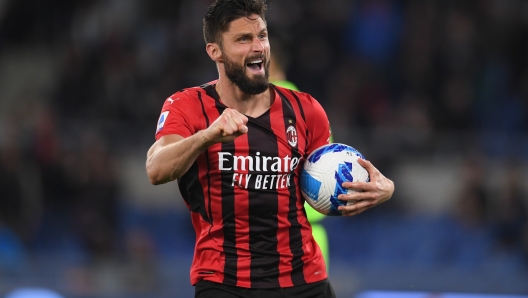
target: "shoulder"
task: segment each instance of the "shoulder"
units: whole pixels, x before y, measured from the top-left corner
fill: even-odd
[[[166,99],[169,103],[173,103],[180,102],[186,104],[196,103],[204,98],[208,97],[207,92],[208,89],[213,88],[216,81],[213,81],[199,86],[189,87],[185,88],[178,91],[173,94]]]
[[[281,95],[291,100],[296,100],[300,102],[302,104],[306,104],[308,103],[313,104],[314,100],[316,102],[317,100],[307,93],[280,86],[274,85],[275,90]]]
[[[313,115],[317,116],[321,114],[324,110],[318,100],[308,93],[299,91],[297,91],[282,87],[278,86],[274,86],[277,93],[282,97],[290,102],[294,106],[298,106],[301,111],[308,116],[312,116]]]
[[[198,99],[199,97],[197,93],[201,91],[200,90],[199,87],[191,87],[183,89],[182,89],[176,92],[167,98],[167,101],[175,102],[176,101],[192,101]]]

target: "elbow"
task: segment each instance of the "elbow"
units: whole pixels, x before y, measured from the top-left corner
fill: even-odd
[[[170,181],[163,176],[159,167],[156,167],[151,164],[147,163],[146,168],[147,175],[151,184],[154,185],[159,185],[167,182]]]
[[[394,193],[395,189],[394,183],[393,181],[389,179],[389,189],[390,191],[389,196],[387,200],[390,200],[392,197]]]
[[[174,180],[178,179],[182,176],[178,174],[177,175],[178,171],[177,170],[173,171],[167,171],[167,169],[164,169],[159,166],[157,166],[147,163],[146,167],[147,175],[151,184],[154,185],[158,185],[173,181]]]
[[[157,178],[157,177],[149,175],[149,180],[152,185],[158,185],[163,184],[162,180]]]
[[[161,184],[161,181],[156,174],[151,171],[147,171],[147,175],[151,184],[153,185],[157,185]]]

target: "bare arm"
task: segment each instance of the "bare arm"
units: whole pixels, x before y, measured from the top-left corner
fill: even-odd
[[[208,148],[200,138],[204,131],[201,131],[191,137],[185,138],[179,135],[167,135],[162,137],[152,145],[147,154],[146,169],[151,183],[155,185],[162,184],[176,179],[185,173],[200,154]]]
[[[162,184],[180,178],[191,166],[199,155],[212,145],[219,142],[228,142],[247,132],[247,117],[233,109],[226,109],[207,129],[202,130],[191,136],[186,138],[179,135],[167,135],[162,137],[152,145],[147,154],[146,169],[150,182],[155,185]]]

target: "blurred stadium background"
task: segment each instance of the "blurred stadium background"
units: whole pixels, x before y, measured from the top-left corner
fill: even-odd
[[[326,218],[321,222],[328,230],[330,245],[330,276],[339,297],[353,297],[367,290],[500,294],[528,294],[528,1],[522,0],[269,0],[268,24],[273,44],[285,53],[288,79],[317,98],[329,113],[335,141],[353,145],[397,184],[392,201],[352,218]],[[204,51],[201,19],[211,0],[0,0],[0,296],[22,287],[51,289],[68,297],[193,297],[188,275],[194,237],[188,214],[174,183],[156,187],[149,185],[144,168],[145,154],[154,140],[156,124],[164,99],[181,88],[198,85],[217,77],[216,69]]]

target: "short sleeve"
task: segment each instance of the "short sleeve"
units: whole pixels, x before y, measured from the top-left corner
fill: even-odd
[[[197,101],[190,96],[188,92],[182,91],[184,92],[177,92],[165,100],[159,118],[158,118],[155,136],[156,140],[166,135],[175,134],[179,135],[185,138],[190,136],[197,132],[196,131],[198,117],[192,112],[197,110]]]
[[[310,154],[311,152],[319,147],[330,143],[331,135],[330,124],[326,112],[318,101],[312,97],[310,97],[312,103],[311,108],[307,112],[307,123],[310,133],[309,137],[310,141],[308,145],[306,155]]]

